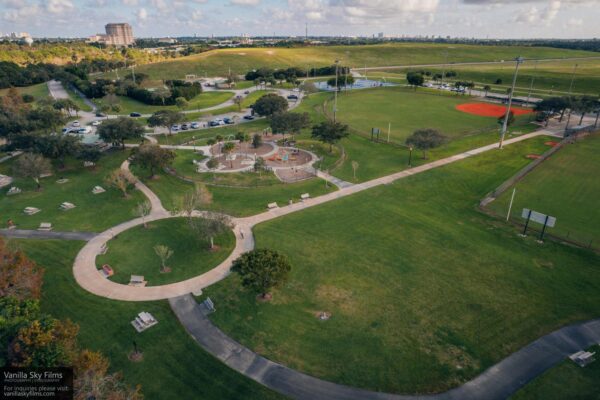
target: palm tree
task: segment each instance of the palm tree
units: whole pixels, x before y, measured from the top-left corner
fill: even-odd
[[[226,142],[222,147],[222,152],[227,155],[228,155],[233,151],[235,147],[235,143],[231,142]],[[233,168],[233,161],[231,158],[230,163],[232,170]]]
[[[161,263],[161,272],[168,272],[168,267],[166,267],[166,262],[173,254],[173,250],[171,250],[168,246],[159,244],[154,246],[154,250],[156,254],[160,259]]]
[[[488,93],[491,89],[491,86],[489,85],[485,85],[483,88],[485,92],[484,98],[485,97],[487,97]]]

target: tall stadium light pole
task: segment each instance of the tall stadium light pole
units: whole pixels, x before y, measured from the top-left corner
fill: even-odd
[[[530,86],[526,103],[527,105],[528,106],[529,106],[530,100],[532,93],[533,88],[536,76],[538,61],[536,61],[535,64],[534,69],[534,73],[533,73]]]
[[[576,71],[578,67],[578,64],[575,64],[573,70],[570,85],[568,94],[569,104],[569,113],[567,121],[565,128],[565,134],[568,129],[570,122],[572,110],[572,92],[575,76]]]
[[[509,94],[508,106],[502,127],[501,135],[499,145],[499,149],[503,148],[504,137],[505,137],[508,125],[508,122],[511,110],[514,92],[520,64],[524,62],[524,58],[520,57],[515,58],[516,66],[511,90]]]
[[[335,74],[336,74],[335,78],[334,97],[333,121],[334,123],[336,122],[337,104],[338,81],[338,66],[339,60],[335,60]]]

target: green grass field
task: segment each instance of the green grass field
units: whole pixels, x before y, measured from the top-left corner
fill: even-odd
[[[8,186],[0,191],[0,208],[2,212],[2,226],[10,217],[19,229],[38,229],[40,222],[51,222],[55,231],[83,231],[100,232],[119,223],[133,218],[132,211],[138,203],[144,199],[143,195],[135,190],[130,191],[130,198],[123,198],[118,190],[108,187],[104,182],[105,176],[120,165],[128,156],[129,152],[114,151],[104,156],[97,164],[95,169],[84,168],[80,160],[69,160],[67,167],[64,171],[60,171],[55,168],[54,175],[41,179],[42,191],[36,191],[36,185],[32,179],[16,178],[12,186],[16,186],[22,189],[22,193],[15,195],[7,196]],[[12,175],[13,160],[0,164],[0,174]],[[58,208],[62,202],[72,202],[77,208],[67,211],[62,211]],[[23,213],[24,207],[35,207],[41,209],[39,213],[29,216]],[[95,196],[91,190],[98,185],[104,187],[106,192]],[[70,180],[66,183],[60,184],[55,182],[62,177]]]
[[[49,95],[49,91],[48,87],[46,83],[38,84],[26,87],[19,87],[15,89],[22,95],[27,94],[32,95],[35,99],[37,101],[47,98]],[[0,96],[4,96],[8,93],[9,89],[0,89]]]
[[[131,275],[143,275],[148,282],[147,286],[154,286],[177,282],[199,275],[217,266],[227,257],[234,247],[235,239],[232,232],[228,231],[215,237],[215,250],[210,250],[208,239],[200,240],[190,228],[186,219],[180,218],[149,222],[147,228],[139,226],[122,233],[108,242],[108,250],[106,254],[97,257],[96,263],[99,268],[105,264],[109,264],[116,273],[109,279],[119,283],[129,283]],[[157,245],[166,245],[174,252],[167,262],[167,266],[171,268],[171,272],[165,273],[160,272],[161,263],[152,248]]]
[[[241,398],[263,400],[282,398],[238,374],[205,352],[191,339],[172,312],[167,302],[123,302],[110,300],[93,295],[83,290],[75,281],[72,274],[72,264],[79,249],[83,246],[83,242],[61,241],[16,241],[25,250],[26,254],[46,269],[44,277],[43,297],[41,301],[43,311],[62,319],[68,318],[80,325],[79,342],[83,347],[100,351],[111,360],[111,371],[122,371],[125,382],[129,385],[141,384],[145,399],[170,399],[237,400]],[[141,311],[151,312],[159,322],[156,326],[138,335],[129,322]],[[126,358],[133,349],[132,343],[135,339],[145,358],[141,363],[133,363]]]
[[[256,246],[276,249],[289,257],[292,264],[291,278],[283,288],[275,291],[273,302],[257,305],[254,294],[242,290],[236,274],[205,291],[222,312],[212,314],[213,321],[237,340],[269,358],[322,378],[350,385],[390,392],[428,393],[445,390],[466,381],[509,354],[542,335],[570,322],[599,316],[600,308],[600,275],[595,274],[600,258],[590,252],[550,242],[541,246],[532,238],[520,239],[515,230],[477,211],[476,206],[483,195],[528,163],[524,155],[544,149],[543,138],[536,138],[413,177],[259,225],[255,228]],[[321,311],[332,312],[331,320],[321,322],[316,316]]]
[[[499,125],[496,117],[483,117],[462,112],[455,109],[457,105],[478,101],[467,96],[453,96],[433,94],[428,91],[420,91],[402,87],[369,89],[343,92],[338,96],[338,120],[349,125],[364,135],[369,136],[372,128],[379,128],[381,132],[381,140],[387,140],[388,128],[391,122],[390,140],[401,143],[413,132],[418,129],[433,128],[438,130],[451,139],[481,131],[498,131]]]
[[[138,71],[149,75],[151,79],[183,79],[186,74],[195,74],[199,76],[225,76],[230,68],[233,73],[244,74],[250,70],[262,67],[281,68],[292,66],[307,68],[332,65],[336,59],[342,59],[344,65],[359,68],[365,65],[370,66],[406,65],[436,63],[445,63],[444,51],[448,51],[449,62],[487,61],[506,60],[512,59],[519,55],[529,58],[552,58],[597,56],[591,52],[567,50],[539,47],[511,46],[448,45],[444,44],[414,43],[391,43],[364,46],[330,46],[299,48],[240,48],[215,50],[196,55],[138,67]]]
[[[556,228],[549,228],[547,233],[580,243],[585,246],[591,245],[596,248],[600,248],[600,213],[592,211],[596,208],[596,200],[600,198],[600,185],[597,178],[600,173],[600,164],[597,159],[597,155],[600,150],[600,132],[572,144],[565,146],[516,184],[516,193],[511,215],[513,221],[522,223],[521,212],[524,207],[557,217]],[[506,214],[512,193],[512,187],[488,206],[491,210],[503,216]],[[530,228],[541,229],[535,224],[530,224]]]
[[[186,110],[190,110],[201,109],[216,106],[232,98],[232,92],[218,91],[203,92],[189,101]],[[121,111],[117,114],[122,115],[127,115],[133,112],[138,112],[144,114],[150,114],[160,110],[180,110],[175,106],[161,106],[149,105],[128,97],[126,96],[118,96],[118,103],[121,107]],[[99,105],[103,103],[102,99],[98,99],[94,102]]]
[[[565,399],[574,400],[596,400],[600,399],[600,362],[597,361],[583,368],[580,367],[570,360],[566,360],[558,366],[551,369],[536,379],[512,396],[509,400],[561,400]],[[592,347],[587,351],[600,353],[600,345]]]

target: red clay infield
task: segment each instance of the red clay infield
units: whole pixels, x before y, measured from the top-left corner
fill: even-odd
[[[494,117],[498,118],[506,114],[506,108],[505,106],[487,103],[465,103],[456,106],[456,109],[463,112],[475,115],[487,117]],[[511,111],[513,112],[515,116],[532,113],[533,111],[529,109],[520,108],[516,107],[511,107]]]

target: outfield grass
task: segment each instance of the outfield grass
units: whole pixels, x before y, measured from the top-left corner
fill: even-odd
[[[540,376],[523,388],[509,399],[514,400],[596,400],[600,399],[600,362],[597,361],[583,368],[580,367],[570,360],[566,360]],[[600,353],[600,345],[590,347],[587,351]]]
[[[205,400],[276,399],[280,397],[230,369],[201,349],[186,332],[172,312],[167,302],[123,302],[110,300],[93,295],[83,290],[75,281],[72,275],[72,263],[83,243],[70,241],[33,241],[17,241],[28,255],[46,269],[44,277],[43,297],[41,302],[43,311],[62,319],[68,318],[80,325],[79,342],[84,347],[100,351],[111,359],[111,371],[122,371],[125,382],[129,385],[141,384],[146,399],[201,399]],[[139,335],[129,323],[141,311],[150,312],[160,323]],[[126,356],[133,350],[132,341],[137,343],[145,358],[141,363],[131,363]]]
[[[116,273],[109,279],[119,283],[129,283],[131,275],[142,275],[148,282],[147,286],[154,286],[177,282],[197,276],[217,266],[230,254],[235,244],[235,237],[230,230],[214,237],[215,249],[211,250],[208,239],[199,239],[189,226],[187,220],[183,218],[175,218],[148,223],[148,227],[139,226],[120,234],[108,242],[108,250],[106,254],[97,257],[96,262],[99,268],[105,264],[109,264]],[[173,255],[167,261],[166,265],[171,268],[171,272],[165,273],[160,272],[161,267],[160,260],[152,249],[157,245],[166,245],[173,251]]]
[[[600,248],[600,213],[595,211],[600,194],[600,184],[598,180],[600,173],[600,164],[597,158],[600,148],[600,132],[570,145],[566,145],[515,185],[516,191],[511,217],[513,221],[522,223],[521,212],[524,207],[557,217],[556,228],[548,228],[548,233],[587,245],[591,245],[596,248]],[[488,205],[489,209],[501,215],[506,215],[512,192],[512,187],[495,201]],[[531,223],[530,228],[537,229],[542,228]]]
[[[221,49],[158,63],[143,65],[136,68],[141,72],[149,75],[150,79],[183,79],[186,74],[195,74],[199,76],[224,76],[229,69],[235,74],[244,74],[250,70],[262,67],[281,68],[292,66],[307,68],[332,65],[335,59],[342,59],[344,64],[352,67],[402,65],[444,63],[446,59],[444,52],[448,50],[448,61],[455,62],[509,60],[520,54],[527,58],[589,57],[598,55],[592,52],[539,47],[517,46],[498,46],[416,43],[390,43],[362,46],[329,46],[298,48],[247,48]]]
[[[385,88],[369,89],[343,92],[338,96],[338,120],[349,125],[364,135],[369,136],[373,127],[381,129],[380,138],[386,141],[388,137],[388,127],[391,122],[390,140],[401,143],[417,129],[430,128],[436,129],[451,139],[480,131],[497,130],[499,126],[496,117],[483,117],[465,113],[455,109],[456,105],[478,101],[468,96],[443,96],[424,91],[415,91],[409,88],[399,87],[389,87]]]
[[[69,160],[67,167],[63,172],[55,168],[54,175],[41,179],[42,191],[37,191],[33,179],[16,178],[13,184],[8,186],[16,186],[22,189],[22,193],[10,196],[5,195],[10,187],[3,188],[0,192],[0,208],[2,212],[2,226],[9,219],[13,220],[19,229],[38,229],[40,222],[51,222],[55,231],[85,231],[100,232],[119,223],[133,218],[132,211],[139,202],[143,201],[143,195],[136,190],[131,190],[129,198],[123,198],[118,190],[108,187],[104,182],[105,177],[128,157],[129,152],[113,151],[102,157],[95,169],[84,168],[80,160]],[[0,173],[9,175],[13,174],[12,166],[15,158],[7,162],[0,164]],[[72,202],[77,208],[67,211],[62,211],[58,208],[62,202]],[[35,207],[41,209],[39,213],[29,216],[23,213],[24,207]],[[92,194],[93,187],[98,185],[104,187],[107,192],[97,195]],[[62,177],[70,180],[66,183],[60,184],[55,182]]]
[[[217,91],[210,91],[201,93],[189,101],[186,110],[190,110],[201,109],[215,106],[230,100],[233,96],[233,92]],[[133,112],[138,112],[144,114],[151,114],[157,111],[164,110],[180,110],[177,106],[173,105],[169,106],[163,106],[149,105],[126,96],[118,96],[118,103],[121,107],[121,111],[117,114],[122,115],[127,115]],[[102,103],[102,99],[98,99],[94,102],[100,106]]]
[[[241,289],[237,274],[205,290],[221,311],[210,318],[232,337],[269,358],[313,375],[340,383],[382,391],[427,393],[445,390],[472,378],[486,368],[540,336],[567,323],[598,316],[600,309],[600,276],[596,272],[600,257],[589,252],[550,242],[541,246],[532,238],[519,238],[515,230],[477,211],[476,206],[483,195],[529,162],[523,155],[544,149],[543,139],[536,138],[422,174],[258,225],[254,230],[257,246],[276,249],[289,257],[292,267],[290,280],[282,289],[274,290],[273,302],[257,304],[254,294]],[[316,316],[322,311],[333,313],[329,321],[320,321]]]

